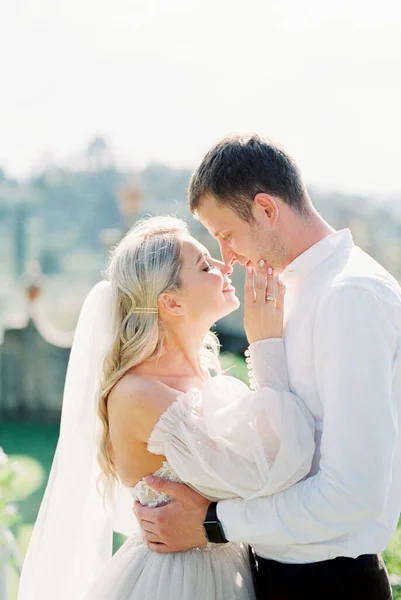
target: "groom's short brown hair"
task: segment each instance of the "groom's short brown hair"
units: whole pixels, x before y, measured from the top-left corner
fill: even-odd
[[[278,197],[303,216],[307,211],[308,194],[299,169],[295,162],[286,151],[268,139],[253,134],[248,136],[234,135],[225,138],[212,147],[207,153],[199,166],[192,175],[188,190],[190,209],[194,214],[200,206],[204,197],[211,194],[219,204],[231,207],[243,220],[253,222],[252,204],[255,195],[262,192]]]

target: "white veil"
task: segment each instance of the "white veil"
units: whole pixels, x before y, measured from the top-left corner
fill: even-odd
[[[100,421],[97,415],[97,408],[100,378],[104,358],[111,342],[112,332],[112,291],[109,283],[103,280],[90,291],[81,310],[75,334],[68,367],[64,391],[59,440],[49,478],[23,566],[18,596],[18,600],[81,600],[92,583],[96,580],[112,553],[112,529],[128,535],[138,532],[139,528],[132,511],[133,502],[128,491],[121,487],[115,492],[116,502],[114,511],[103,504],[103,498],[96,487],[99,470],[96,459],[97,443]]]

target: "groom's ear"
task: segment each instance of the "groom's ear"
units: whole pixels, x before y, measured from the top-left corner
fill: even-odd
[[[255,209],[262,217],[264,214],[264,218],[269,218],[270,224],[274,225],[277,223],[279,215],[279,206],[276,199],[268,194],[264,193],[259,193],[255,195],[254,200]]]
[[[159,295],[159,304],[165,311],[173,316],[184,316],[184,310],[183,306],[179,302],[179,298],[173,293],[168,293],[166,292]]]

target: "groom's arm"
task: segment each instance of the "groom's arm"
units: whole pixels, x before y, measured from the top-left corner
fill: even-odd
[[[397,341],[396,332],[378,297],[370,291],[358,286],[343,286],[330,294],[319,309],[314,334],[315,364],[319,395],[324,406],[324,414],[320,469],[316,475],[276,495],[247,501],[239,499],[218,502],[217,512],[228,540],[270,545],[307,544],[332,539],[357,529],[363,521],[374,518],[381,514],[387,499],[392,476],[393,458],[397,443],[397,408],[392,393],[393,365]],[[263,342],[252,351],[263,353]]]

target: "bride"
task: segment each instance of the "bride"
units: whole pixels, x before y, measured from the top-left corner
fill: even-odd
[[[262,311],[271,311],[270,331],[262,336],[271,338],[271,353],[266,358],[270,384],[253,392],[241,381],[221,374],[216,337],[209,331],[214,322],[237,309],[240,304],[229,278],[231,268],[212,258],[204,247],[190,235],[184,221],[171,217],[154,217],[138,223],[112,252],[106,281],[97,284],[86,299],[79,318],[66,379],[59,440],[49,480],[25,559],[18,600],[127,600],[158,599],[251,600],[255,598],[247,548],[238,543],[208,543],[191,551],[161,554],[151,551],[139,535],[139,528],[132,513],[132,498],[147,506],[156,506],[172,500],[148,487],[143,479],[151,473],[173,481],[183,481],[212,501],[234,497],[250,498],[276,493],[302,479],[309,472],[314,450],[314,422],[302,403],[289,391],[282,341],[283,288],[279,284],[277,302],[266,302],[266,276],[258,274],[257,296],[263,289]],[[111,559],[113,529],[130,536]],[[274,275],[268,275],[267,286],[272,284]]]

